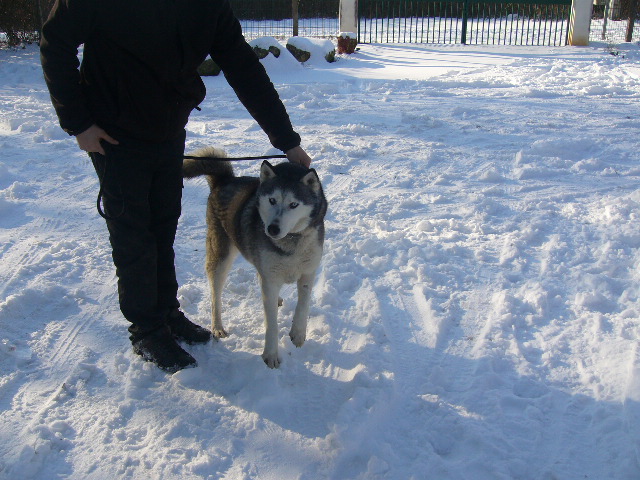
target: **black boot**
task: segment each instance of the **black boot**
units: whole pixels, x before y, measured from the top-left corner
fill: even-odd
[[[153,362],[161,369],[169,373],[174,373],[184,368],[197,366],[196,360],[178,345],[169,328],[165,326],[146,335],[133,343],[133,352],[141,356],[147,361]]]
[[[207,343],[211,338],[211,332],[187,319],[183,312],[177,309],[172,309],[167,317],[167,324],[176,340],[184,341],[189,344]]]

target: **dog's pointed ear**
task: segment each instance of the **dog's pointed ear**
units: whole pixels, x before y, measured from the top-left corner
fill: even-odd
[[[320,181],[315,169],[310,169],[308,173],[303,177],[302,176],[301,182],[312,190],[312,191],[317,192],[320,190]]]
[[[261,166],[260,175],[260,183],[262,183],[267,180],[274,178],[276,175],[275,170],[274,172],[273,167],[268,161],[264,160]]]

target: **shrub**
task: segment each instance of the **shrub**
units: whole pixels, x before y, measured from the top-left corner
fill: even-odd
[[[336,61],[335,56],[335,48],[331,40],[300,37],[291,37],[287,42],[286,48],[288,49],[297,60],[303,63],[307,61],[311,58],[316,61],[320,58],[324,58],[327,62],[331,63]]]
[[[289,43],[288,42],[286,46],[287,50],[300,62],[303,63],[307,61],[308,61],[311,56],[311,53],[301,49]]]
[[[210,58],[208,58],[198,67],[197,71],[199,75],[204,76],[217,76],[221,72],[221,68]]]
[[[280,45],[278,41],[273,37],[262,37],[253,40],[249,43],[258,57],[259,59],[263,59],[270,53],[276,58],[280,57],[281,52]]]

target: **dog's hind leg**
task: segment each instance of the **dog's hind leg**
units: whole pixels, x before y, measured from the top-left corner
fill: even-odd
[[[220,229],[215,228],[210,230],[207,236],[206,247],[207,251],[206,258],[206,270],[211,291],[212,305],[212,332],[215,338],[220,338],[227,337],[228,335],[223,326],[221,315],[221,303],[222,291],[229,271],[234,260],[238,253],[237,249],[233,246],[220,226]]]
[[[265,363],[271,368],[278,368],[281,362],[278,352],[279,331],[277,322],[279,293],[282,286],[281,282],[274,282],[260,275],[260,279],[264,309],[265,317],[265,345],[262,357]]]
[[[293,344],[297,347],[301,347],[304,343],[306,339],[307,324],[311,298],[311,294],[315,277],[315,272],[308,274],[303,274],[297,282],[298,299],[293,318],[292,327],[289,334]]]

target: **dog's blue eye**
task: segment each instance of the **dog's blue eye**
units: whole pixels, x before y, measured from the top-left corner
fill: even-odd
[[[299,204],[295,202],[291,202],[289,206],[291,209],[295,209]]]
[[[277,202],[275,198],[269,198],[269,201],[271,205],[275,205]]]

